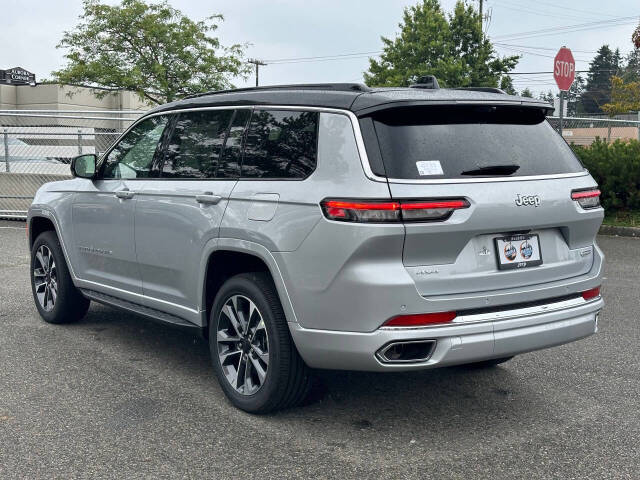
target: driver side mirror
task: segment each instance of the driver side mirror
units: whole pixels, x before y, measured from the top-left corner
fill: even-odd
[[[97,157],[95,154],[83,154],[85,155],[80,155],[72,159],[70,167],[73,176],[82,178],[93,179],[95,175],[96,171]]]

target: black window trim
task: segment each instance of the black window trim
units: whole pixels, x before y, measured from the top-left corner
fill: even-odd
[[[457,179],[435,179],[413,180],[389,178],[378,175],[372,171],[367,154],[359,122],[359,117],[366,116],[366,112],[360,110],[357,114],[350,110],[345,108],[293,105],[247,104],[230,104],[228,105],[212,105],[184,108],[178,108],[147,114],[139,118],[128,127],[100,159],[100,165],[103,160],[127,133],[140,122],[153,116],[173,114],[188,111],[227,109],[246,109],[263,108],[299,111],[312,111],[343,115],[348,117],[353,130],[362,168],[366,177],[373,181],[381,183],[433,184],[495,183],[494,182],[522,181],[580,177],[589,175],[588,170],[571,174],[546,175],[526,177],[509,177]],[[456,104],[468,104],[471,102],[456,102]],[[484,102],[472,102],[475,104]],[[252,180],[248,178],[244,181]],[[294,181],[298,179],[288,179]]]

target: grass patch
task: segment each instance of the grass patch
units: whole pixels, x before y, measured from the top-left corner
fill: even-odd
[[[635,210],[633,211],[620,211],[614,212],[610,214],[606,214],[603,223],[606,225],[620,226],[635,227],[640,227],[640,211]]]

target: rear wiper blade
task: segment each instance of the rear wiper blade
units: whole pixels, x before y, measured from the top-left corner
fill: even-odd
[[[471,170],[463,171],[460,175],[467,175],[471,176],[480,175],[510,175],[516,172],[520,167],[519,165],[490,165]]]

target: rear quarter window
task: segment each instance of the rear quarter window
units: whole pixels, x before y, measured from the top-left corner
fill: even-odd
[[[584,168],[566,143],[548,123],[542,110],[530,108],[494,106],[436,106],[430,107],[393,108],[371,115],[385,172],[375,172],[392,178],[407,179],[454,179],[483,177],[548,175],[582,172]],[[367,152],[373,147],[368,139]]]
[[[241,172],[242,178],[297,179],[304,179],[316,169],[319,116],[318,112],[302,111],[270,110],[256,109],[252,115],[247,134]]]

